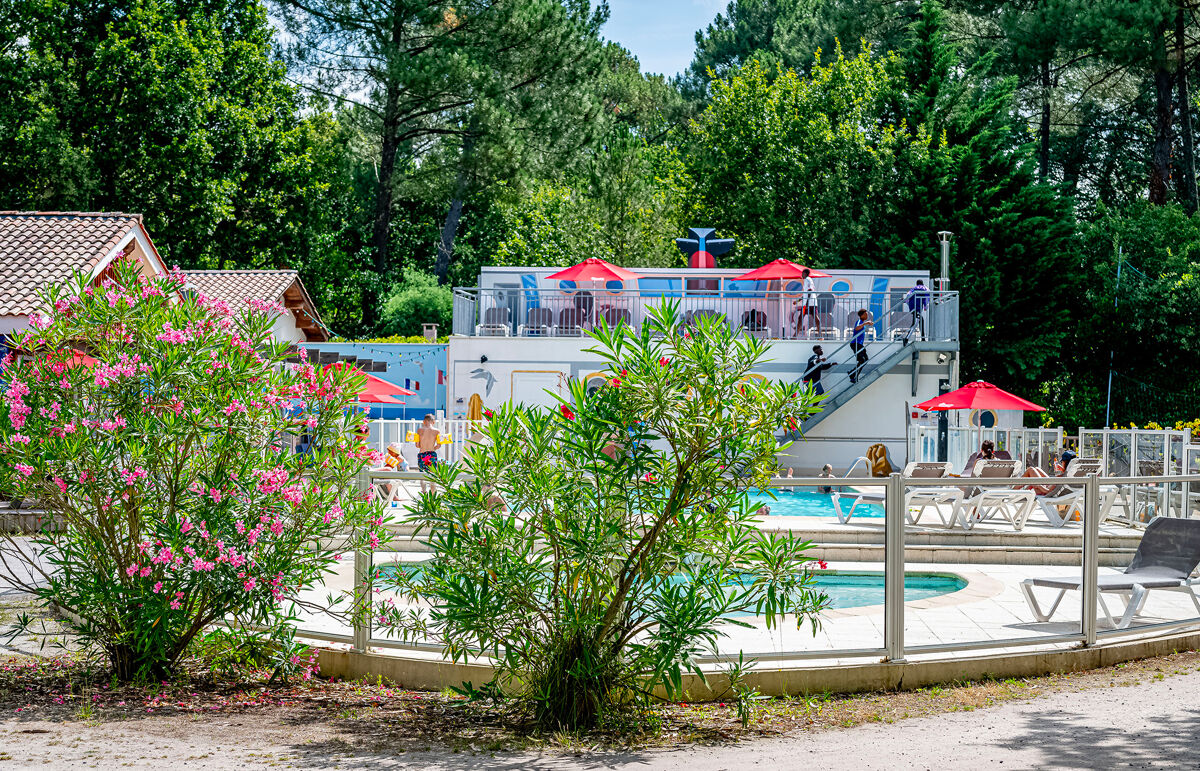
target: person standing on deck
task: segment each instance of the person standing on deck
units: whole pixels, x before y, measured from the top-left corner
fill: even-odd
[[[421,472],[425,472],[434,467],[438,464],[437,450],[440,438],[440,433],[434,425],[435,415],[427,414],[423,420],[423,425],[416,431],[417,437],[416,441],[418,466]],[[422,480],[421,485],[422,492],[426,489],[426,483]]]
[[[905,297],[905,303],[912,316],[912,326],[918,330],[919,335],[923,338],[925,334],[924,321],[924,314],[930,304],[930,294],[928,289],[924,284],[923,280],[918,279],[915,286],[911,288]]]
[[[806,384],[810,384],[817,395],[821,395],[825,393],[823,386],[820,381],[822,372],[831,369],[837,362],[826,362],[822,347],[818,345],[813,345],[813,355],[809,357],[802,381]]]
[[[801,273],[802,287],[802,294],[793,304],[799,308],[794,335],[795,339],[800,339],[804,320],[811,315],[817,332],[821,332],[820,318],[817,307],[815,282],[812,278],[808,268],[804,268]]]
[[[849,379],[852,384],[857,382],[858,378],[868,361],[868,356],[865,345],[867,329],[875,325],[866,309],[860,309],[857,313],[859,320],[853,330],[853,334],[849,345],[856,355],[856,364],[850,373]]]

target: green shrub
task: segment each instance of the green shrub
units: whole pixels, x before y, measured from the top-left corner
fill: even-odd
[[[453,304],[451,287],[437,284],[437,277],[411,270],[406,273],[404,282],[394,287],[383,308],[380,328],[385,336],[419,336],[422,332],[422,323],[435,323],[442,332],[450,330],[452,323]]]
[[[351,341],[358,343],[376,343],[399,344],[428,344],[431,342],[422,335],[390,335],[390,336]],[[438,335],[434,342],[441,344],[447,343],[449,339],[449,335]]]
[[[807,544],[787,532],[759,531],[747,490],[765,486],[774,467],[781,427],[815,413],[811,391],[747,376],[768,350],[757,338],[735,337],[723,321],[705,320],[688,333],[674,326],[676,308],[667,305],[637,335],[626,327],[595,332],[595,353],[605,360],[609,384],[590,393],[581,380],[570,383],[570,399],[556,409],[504,406],[484,420],[482,435],[458,464],[438,466],[429,476],[437,485],[416,503],[412,515],[434,551],[433,560],[384,580],[417,604],[386,609],[381,616],[397,635],[439,641],[458,660],[485,654],[497,662],[499,684],[518,695],[545,729],[595,726],[624,705],[642,702],[658,687],[679,695],[685,672],[700,673],[696,657],[712,650],[728,625],[748,625],[732,614],[760,613],[772,628],[790,613],[796,622],[815,616],[825,599],[812,590]]]

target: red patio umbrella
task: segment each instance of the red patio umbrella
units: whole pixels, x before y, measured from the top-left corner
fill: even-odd
[[[802,279],[804,270],[809,270],[811,278],[828,278],[832,275],[816,269],[808,268],[783,258],[778,258],[756,269],[732,279],[737,281],[750,280],[777,280]]]
[[[978,380],[967,384],[954,391],[938,396],[916,405],[915,408],[927,411],[943,411],[959,409],[979,409],[1037,411],[1044,411],[1045,408],[984,381]],[[976,444],[978,446],[982,437],[983,428],[980,424]]]
[[[398,404],[405,404],[405,402],[393,397],[400,396],[416,395],[416,392],[396,385],[377,377],[370,373],[364,373],[366,382],[356,401],[367,403]],[[327,366],[326,370],[331,367],[341,368],[349,365],[345,362],[336,362]]]
[[[546,277],[551,280],[568,281],[631,281],[639,279],[640,275],[596,257],[591,257],[575,265]]]
[[[368,381],[358,396],[358,402],[405,404],[403,400],[393,398],[397,396],[415,395],[415,392],[393,384],[369,373],[364,373]]]
[[[69,352],[70,356],[63,362],[67,367],[72,368],[80,366],[91,367],[99,363],[97,359],[87,355],[76,349],[69,349],[69,351],[65,351],[59,352],[64,354]],[[39,357],[44,361],[48,362],[56,355],[52,353],[46,353]]]
[[[939,411],[957,409],[979,409],[1045,411],[1046,408],[1008,392],[992,384],[980,380],[968,384],[954,391],[930,399],[914,406],[924,411]]]
[[[803,279],[803,271],[808,270],[811,278],[829,278],[830,274],[800,265],[783,258],[778,258],[756,269],[732,279],[736,281],[761,280],[780,280],[780,337],[786,337],[786,331],[783,327],[786,321],[782,303],[782,290],[784,281]]]

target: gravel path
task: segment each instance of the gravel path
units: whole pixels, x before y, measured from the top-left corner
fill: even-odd
[[[553,771],[616,769],[711,771],[726,769],[981,769],[1200,768],[1200,674],[1190,673],[1125,687],[1104,687],[1072,693],[1058,693],[986,709],[717,747],[661,752],[570,756],[454,753],[415,746],[402,754],[376,752],[371,749],[369,725],[356,735],[338,734],[324,727],[232,716],[162,720],[151,717],[96,725],[54,723],[7,716],[0,724],[0,768],[274,769],[487,769]]]

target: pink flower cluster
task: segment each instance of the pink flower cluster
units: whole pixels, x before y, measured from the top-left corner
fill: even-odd
[[[9,419],[13,428],[19,430],[23,428],[28,416],[32,412],[32,408],[25,404],[24,397],[29,394],[29,386],[14,377],[5,392],[5,399],[9,406],[10,412]]]
[[[117,383],[121,377],[134,377],[140,372],[150,371],[149,365],[140,365],[140,356],[136,354],[131,357],[126,354],[122,354],[119,361],[112,365],[101,363],[96,366],[94,373],[94,379],[96,386],[104,388]]]
[[[282,304],[260,299],[252,299],[247,302],[252,311],[265,314],[271,316],[278,316],[284,314],[286,310]]]
[[[192,335],[186,330],[178,330],[174,329],[171,323],[169,322],[163,324],[163,331],[154,338],[159,341],[175,344],[185,344],[193,339]]]
[[[126,485],[132,485],[139,479],[146,478],[147,474],[146,470],[140,467],[136,467],[132,469],[122,469],[119,473]]]

